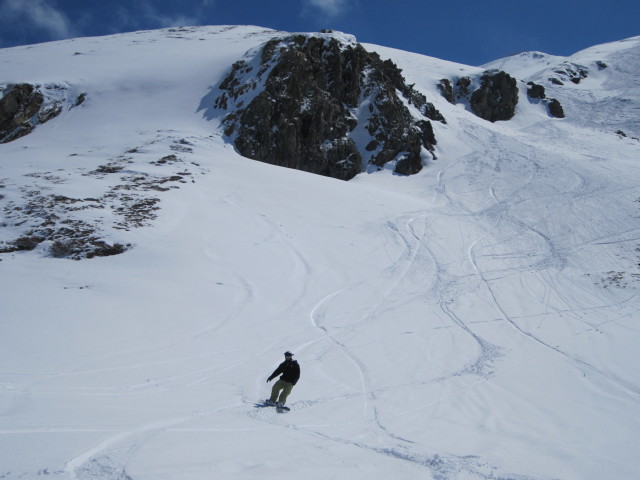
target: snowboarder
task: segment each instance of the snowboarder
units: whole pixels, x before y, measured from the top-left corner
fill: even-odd
[[[285,361],[279,365],[267,380],[267,383],[277,376],[281,374],[281,376],[273,386],[270,399],[265,402],[268,404],[283,407],[289,394],[299,379],[300,375],[300,368],[298,362],[292,358],[294,354],[288,351],[285,354]]]

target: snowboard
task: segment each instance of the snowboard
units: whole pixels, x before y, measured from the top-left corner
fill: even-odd
[[[279,406],[269,404],[263,401],[258,403],[257,402],[254,406],[257,408],[272,407],[274,407],[278,413],[282,413],[289,412],[290,408],[286,406],[278,407]]]

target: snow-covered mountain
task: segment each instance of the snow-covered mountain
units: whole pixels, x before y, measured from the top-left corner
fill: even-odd
[[[367,43],[363,47],[398,66],[408,86],[427,99],[446,121],[431,121],[436,143],[416,175],[396,175],[397,160],[344,181],[242,158],[223,128],[224,111],[214,106],[233,64],[287,33],[246,26],[171,29],[58,42],[0,50],[0,95],[5,113],[19,103],[0,145],[0,321],[0,478],[121,479],[308,479],[351,478],[566,480],[634,479],[640,463],[637,446],[640,418],[639,290],[640,286],[640,122],[640,37],[590,48],[565,59],[531,51],[475,68]],[[478,116],[472,95],[496,69],[514,80],[518,99],[511,119],[491,122]],[[294,352],[303,372],[288,401],[290,414],[253,406],[270,394],[266,380],[287,350]],[[425,112],[400,93],[398,97],[416,121],[425,121]],[[551,98],[561,104],[565,118],[550,115]],[[354,42],[338,32],[324,38]],[[366,104],[351,109],[357,121]],[[361,123],[352,134],[367,135]]]

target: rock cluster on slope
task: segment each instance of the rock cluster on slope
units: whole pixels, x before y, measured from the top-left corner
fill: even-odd
[[[444,98],[452,104],[463,103],[467,104],[469,109],[477,116],[491,122],[510,120],[515,115],[519,92],[518,83],[514,77],[501,70],[488,70],[478,77],[474,78],[467,76],[459,78],[454,83],[448,79],[441,79],[438,86]],[[552,117],[565,118],[563,107],[556,98],[547,98],[544,86],[531,82],[527,82],[527,94],[531,101],[543,103],[546,107],[548,112]]]
[[[548,111],[551,116],[558,118],[564,118],[565,116],[564,110],[562,106],[558,100],[554,98],[547,98],[546,93],[544,86],[537,84],[533,82],[527,82],[528,88],[527,93],[529,97],[534,100],[541,101],[547,105]]]

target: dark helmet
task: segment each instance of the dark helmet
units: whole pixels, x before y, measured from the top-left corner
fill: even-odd
[[[287,351],[284,353],[285,357],[292,357],[293,355],[294,354],[289,351]]]

